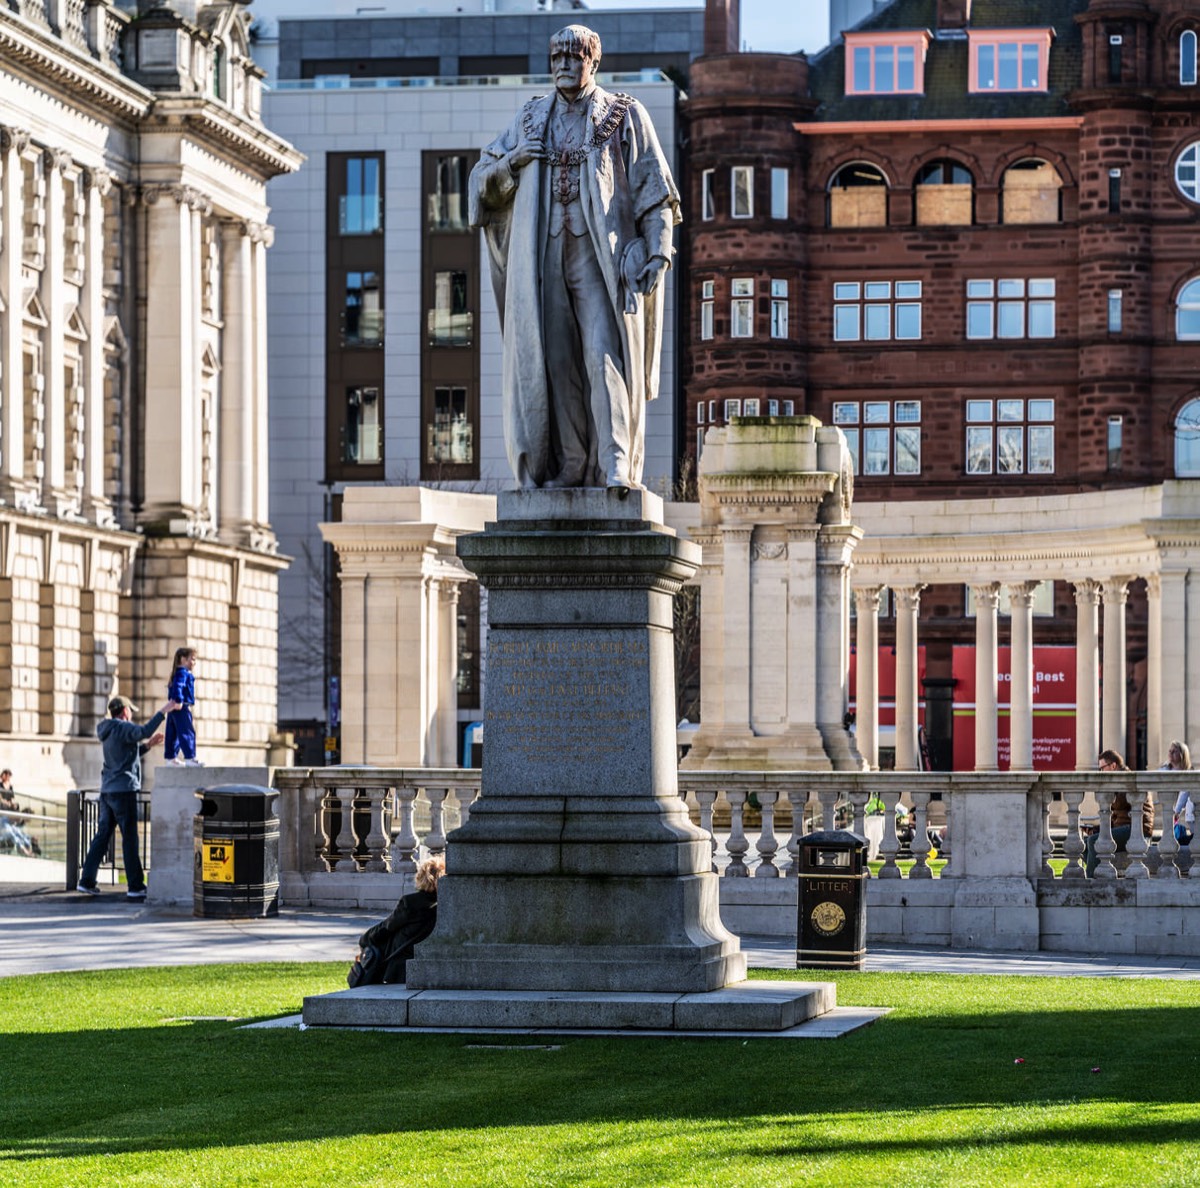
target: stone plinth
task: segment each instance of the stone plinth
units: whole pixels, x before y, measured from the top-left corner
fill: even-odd
[[[439,890],[439,928],[408,966],[410,989],[692,993],[715,990],[745,978],[745,958],[719,919],[717,877],[711,873],[709,839],[690,822],[676,792],[672,598],[699,562],[698,549],[661,526],[661,502],[649,493],[579,489],[511,492],[499,498],[499,522],[459,541],[459,556],[489,590],[489,627],[486,651],[485,752],[481,797],[465,826],[451,835],[446,878]]]

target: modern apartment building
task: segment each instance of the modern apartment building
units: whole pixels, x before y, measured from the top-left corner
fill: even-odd
[[[465,490],[493,491],[511,484],[500,424],[500,330],[479,235],[467,227],[465,182],[481,148],[498,134],[527,99],[550,88],[546,56],[551,32],[574,20],[587,20],[602,36],[601,83],[634,94],[648,109],[669,157],[677,154],[677,86],[662,70],[681,71],[702,49],[702,9],[652,12],[528,12],[280,21],[278,81],[266,100],[266,114],[308,157],[304,170],[270,190],[277,233],[269,282],[272,402],[272,513],[283,551],[296,559],[281,581],[280,719],[310,744],[303,758],[318,762],[337,753],[324,742],[337,736],[340,656],[336,575],[316,525],[339,518],[342,494],[350,484],[438,485]],[[650,407],[647,436],[647,482],[670,483],[675,469],[675,357],[673,273],[660,400]],[[478,715],[478,588],[471,584],[459,599],[462,721]]]

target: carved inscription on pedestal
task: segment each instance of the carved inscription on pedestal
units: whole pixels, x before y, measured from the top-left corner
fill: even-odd
[[[629,634],[585,632],[569,636],[551,632],[493,632],[489,638],[487,658],[488,689],[485,736],[489,747],[500,740],[509,758],[534,763],[552,762],[557,765],[590,764],[628,751],[631,735],[644,735],[648,721],[647,642]]]

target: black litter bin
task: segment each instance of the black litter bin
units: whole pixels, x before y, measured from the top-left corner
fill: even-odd
[[[810,833],[800,839],[799,902],[797,967],[861,969],[865,955],[866,918],[867,838],[848,831],[835,830]]]
[[[279,820],[274,811],[278,793],[269,788],[247,785],[223,785],[196,792],[202,806],[194,819],[194,916],[210,918],[254,918],[279,914]]]

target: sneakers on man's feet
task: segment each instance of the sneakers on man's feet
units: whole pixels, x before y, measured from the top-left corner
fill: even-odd
[[[147,897],[147,892],[144,888],[140,890],[133,890],[127,891],[126,896],[127,900],[131,901],[144,902]]]
[[[93,885],[89,886],[79,881],[76,888],[77,893],[93,897],[99,896],[101,893],[98,887]]]
[[[184,766],[195,767],[204,766],[203,762],[193,757],[194,758],[189,758],[182,761]]]

